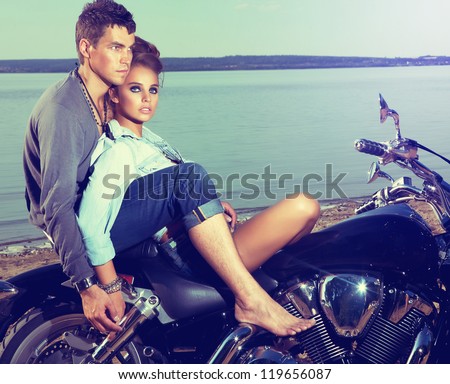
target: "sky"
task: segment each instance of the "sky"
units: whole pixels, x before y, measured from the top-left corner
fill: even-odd
[[[137,25],[137,34],[157,45],[163,57],[219,57],[231,55],[314,55],[337,56],[406,57],[416,57],[426,55],[450,55],[450,0],[123,0],[119,1],[133,14]],[[74,28],[77,18],[87,0],[7,0],[2,3],[0,14],[0,59],[75,58]]]

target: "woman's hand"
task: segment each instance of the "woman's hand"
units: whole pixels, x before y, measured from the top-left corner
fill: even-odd
[[[229,225],[232,233],[234,231],[237,219],[237,215],[233,207],[228,202],[222,201],[221,202],[221,203],[224,209],[224,214],[225,218]]]

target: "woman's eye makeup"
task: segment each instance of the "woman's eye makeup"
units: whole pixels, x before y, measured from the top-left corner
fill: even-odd
[[[129,88],[132,93],[135,93],[142,92],[142,87],[137,85],[132,85],[134,86],[130,86],[130,88]],[[155,86],[153,86],[149,88],[149,93],[152,94],[158,94],[159,92],[159,87]]]

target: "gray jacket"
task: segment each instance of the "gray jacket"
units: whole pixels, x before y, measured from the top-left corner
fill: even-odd
[[[32,112],[27,129],[23,156],[26,186],[25,193],[31,222],[47,232],[55,242],[55,249],[61,259],[64,272],[75,282],[95,274],[88,261],[85,249],[77,223],[76,212],[83,191],[87,182],[91,155],[96,146],[99,135],[98,130],[75,73],[71,72],[65,79],[48,88],[40,98]]]

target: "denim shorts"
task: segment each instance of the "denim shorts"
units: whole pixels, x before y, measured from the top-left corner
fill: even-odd
[[[180,219],[184,222],[187,231],[212,216],[223,212],[223,208],[217,196],[214,184],[204,168],[196,163],[183,163],[172,167],[166,168],[134,180],[127,189],[120,209],[111,231],[111,238],[116,252],[120,252],[147,239],[160,229],[175,220]]]

